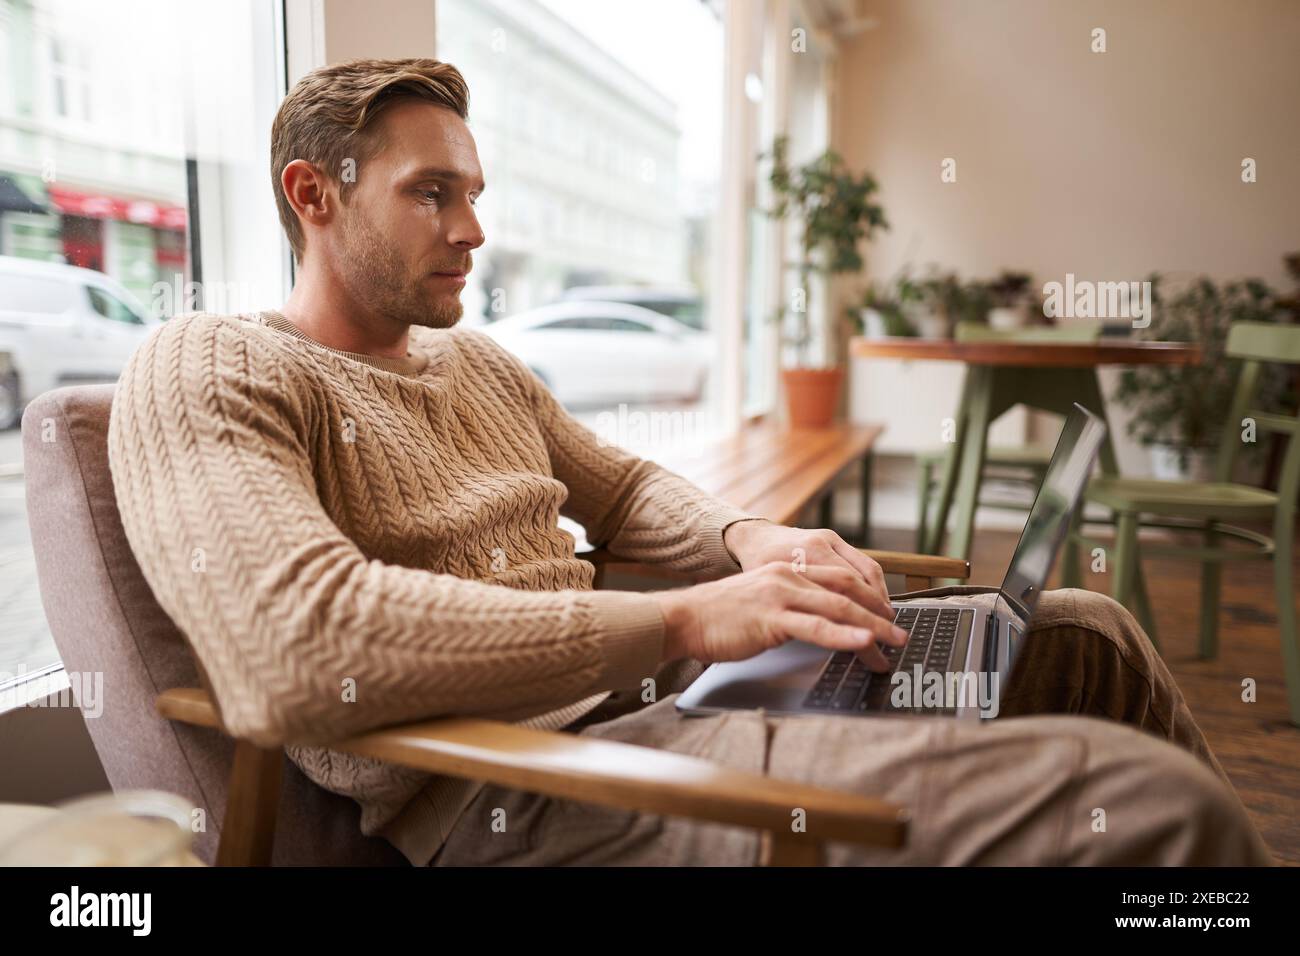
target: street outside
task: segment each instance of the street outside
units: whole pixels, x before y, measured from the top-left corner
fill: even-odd
[[[0,684],[8,677],[26,674],[58,661],[58,654],[46,624],[38,590],[35,566],[27,520],[21,466],[21,432],[16,428],[0,432]]]

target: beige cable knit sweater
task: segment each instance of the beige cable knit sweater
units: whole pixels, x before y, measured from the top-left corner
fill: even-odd
[[[418,866],[430,859],[480,785],[330,751],[322,743],[378,727],[448,714],[479,715],[557,730],[592,709],[614,689],[635,688],[660,665],[664,625],[655,599],[641,593],[592,591],[592,567],[574,556],[574,538],[556,525],[561,513],[583,524],[591,543],[637,560],[692,572],[721,573],[740,570],[722,542],[727,525],[752,516],[712,497],[671,472],[602,442],[568,414],[521,362],[477,330],[412,328],[407,358],[386,359],[334,350],[314,342],[276,312],[246,316],[186,315],[168,321],[132,356],[115,395],[109,433],[111,472],[126,534],[157,600],[189,639],[230,732],[268,746],[292,741],[288,755],[315,782],[360,803],[362,832],[384,836]]]

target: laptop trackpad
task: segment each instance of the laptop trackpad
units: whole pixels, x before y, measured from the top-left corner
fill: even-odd
[[[770,711],[798,711],[820,675],[831,653],[827,648],[792,640],[779,647],[744,661],[715,664],[707,670],[678,698],[677,706],[684,709],[703,708],[748,709],[762,707]]]

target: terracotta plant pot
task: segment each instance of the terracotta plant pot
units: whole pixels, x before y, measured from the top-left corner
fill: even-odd
[[[825,427],[832,422],[842,385],[844,370],[840,367],[826,368],[799,368],[783,369],[781,373],[787,406],[789,422],[792,427]]]

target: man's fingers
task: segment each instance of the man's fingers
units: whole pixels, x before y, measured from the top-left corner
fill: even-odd
[[[831,545],[833,551],[847,562],[854,569],[860,573],[863,578],[888,602],[888,592],[883,572],[877,563],[859,550],[836,536],[836,540]]]
[[[846,650],[855,652],[872,671],[887,672],[892,668],[879,649],[876,636],[870,632],[852,626],[836,623],[821,616],[791,610],[782,613],[776,622],[789,637],[832,650]]]
[[[789,609],[818,615],[833,622],[865,630],[886,643],[900,646],[906,641],[906,633],[892,623],[892,615],[888,617],[872,612],[853,599],[823,586],[797,588],[787,597],[786,605]]]
[[[892,621],[895,613],[887,597],[883,597],[858,575],[857,571],[844,567],[818,566],[809,566],[802,574],[811,582],[831,591],[845,595],[876,615]]]

